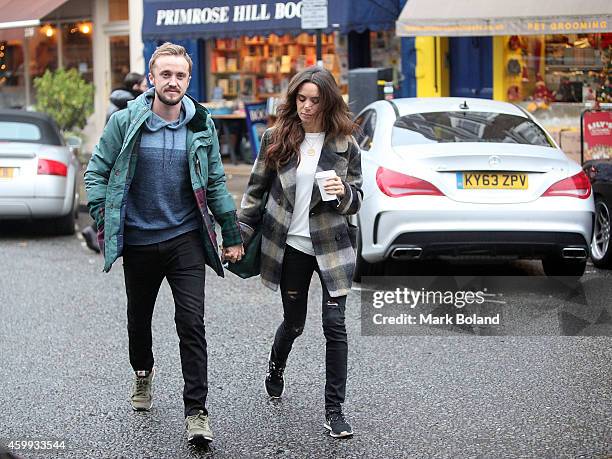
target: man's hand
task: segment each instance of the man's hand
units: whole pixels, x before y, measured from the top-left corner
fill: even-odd
[[[237,246],[232,246],[224,248],[222,253],[223,259],[232,263],[236,262],[240,260],[244,254],[244,250],[243,245],[235,245]]]

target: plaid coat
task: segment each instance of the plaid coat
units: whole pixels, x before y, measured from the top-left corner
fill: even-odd
[[[318,186],[314,180],[311,198],[309,223],[311,238],[322,279],[332,297],[345,296],[350,291],[355,262],[356,227],[349,224],[347,216],[358,213],[362,202],[360,150],[352,137],[348,136],[343,138],[325,140],[317,167],[317,171],[334,169],[345,185],[345,195],[341,201],[322,201]],[[253,167],[247,188],[242,200],[239,220],[253,227],[262,224],[261,263],[261,277],[263,284],[277,291],[280,281],[287,235],[295,202],[297,158],[293,158],[277,172],[266,168],[264,159],[270,139],[270,129],[264,133],[259,155]],[[261,198],[268,189],[269,194],[265,212],[261,215]]]

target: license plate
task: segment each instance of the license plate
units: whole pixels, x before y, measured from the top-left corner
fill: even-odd
[[[528,189],[528,176],[524,173],[502,172],[488,173],[490,172],[457,172],[457,187],[460,189]]]
[[[6,167],[0,167],[0,179],[11,179],[16,176],[18,175],[18,168]]]

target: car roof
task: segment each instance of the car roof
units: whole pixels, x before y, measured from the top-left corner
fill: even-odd
[[[5,116],[14,116],[23,118],[28,119],[34,119],[48,121],[53,123],[53,119],[49,115],[45,113],[33,111],[28,111],[20,109],[0,109],[0,115]]]
[[[523,117],[527,117],[523,110],[514,104],[486,99],[450,97],[434,97],[430,98],[404,98],[394,99],[391,101],[398,109],[400,116],[416,113],[420,113],[450,111],[462,111],[489,112],[509,114]],[[467,103],[467,109],[459,107]]]

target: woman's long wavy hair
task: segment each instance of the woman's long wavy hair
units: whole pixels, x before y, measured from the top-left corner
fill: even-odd
[[[304,140],[305,134],[302,123],[297,111],[297,97],[302,84],[309,82],[315,84],[319,90],[319,104],[318,111],[322,121],[321,128],[326,134],[325,141],[339,137],[353,134],[355,126],[349,108],[345,102],[333,76],[329,71],[321,67],[310,67],[296,74],[290,81],[284,101],[277,109],[277,118],[266,153],[265,161],[268,168],[277,169],[283,166],[293,157],[299,155],[300,146]]]

